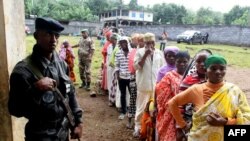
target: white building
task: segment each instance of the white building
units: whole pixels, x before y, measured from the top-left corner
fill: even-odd
[[[153,22],[153,13],[148,12],[144,11],[140,11],[121,9],[115,9],[113,10],[107,11],[102,13],[99,15],[100,19],[100,21],[104,23],[105,26],[116,26],[117,24],[120,26],[126,26],[151,25]]]

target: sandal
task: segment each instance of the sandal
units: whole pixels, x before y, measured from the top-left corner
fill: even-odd
[[[96,97],[96,93],[93,91],[90,93],[90,97]]]
[[[126,125],[127,129],[133,129],[133,127],[132,123],[129,123]]]

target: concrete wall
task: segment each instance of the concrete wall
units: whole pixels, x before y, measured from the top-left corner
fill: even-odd
[[[168,33],[170,41],[171,40],[176,40],[176,36],[186,30],[199,30],[203,32],[208,32],[209,34],[209,42],[212,43],[226,44],[242,46],[250,46],[250,27],[232,26],[212,26],[192,25],[151,25],[153,26],[148,26],[122,27],[126,35],[130,35],[134,32],[143,33],[150,32],[154,33],[159,38],[164,30]]]
[[[98,34],[99,29],[101,29],[102,25],[101,23],[91,22],[85,22],[75,21],[71,21],[67,23],[63,22],[61,22],[65,28],[65,29],[62,33],[62,34],[69,35],[80,35],[80,33],[81,29],[85,28],[89,29],[91,35],[94,36]],[[35,20],[33,19],[27,19],[26,18],[25,23],[30,29],[30,30],[32,34],[35,30],[35,24],[34,26]]]
[[[176,36],[181,33],[187,30],[199,30],[203,32],[208,32],[209,34],[209,42],[212,43],[226,44],[233,45],[246,46],[250,46],[250,27],[232,26],[222,26],[216,25],[212,26],[196,25],[150,25],[146,26],[123,26],[124,32],[126,35],[130,35],[135,32],[142,33],[150,32],[154,33],[159,38],[164,30],[168,32],[170,41],[171,40],[176,40]],[[83,28],[87,28],[91,31],[91,35],[95,36],[102,27],[102,23],[96,23],[84,22],[72,21],[67,24],[62,24],[65,26],[65,30],[61,33],[66,34],[79,34],[81,29]],[[34,20],[28,20],[27,18],[26,22],[26,26],[27,24],[31,29],[31,33],[33,33],[34,29]]]
[[[25,53],[25,47],[24,18],[24,0],[1,0],[0,3],[0,57],[1,55],[0,64],[0,79],[1,77],[0,86],[0,141],[22,141],[24,140],[23,136],[24,132],[23,133],[24,124],[23,120],[17,120],[9,115],[8,111],[7,106],[9,87],[9,76],[15,64],[24,57]]]

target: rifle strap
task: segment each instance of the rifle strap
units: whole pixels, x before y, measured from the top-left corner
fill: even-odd
[[[66,100],[66,98],[65,98],[57,87],[56,88],[55,86],[53,91],[55,91],[58,95],[60,97],[60,101],[62,102],[64,107],[67,111],[67,118],[68,118],[71,125],[73,127],[75,126],[74,115],[73,117],[72,111],[70,107],[68,102]],[[28,66],[35,75],[38,80],[43,79],[41,78],[45,78],[44,77],[40,70],[39,70],[31,59],[31,56],[29,56],[23,61],[27,62]]]

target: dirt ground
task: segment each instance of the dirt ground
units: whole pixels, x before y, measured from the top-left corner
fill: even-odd
[[[81,106],[84,110],[84,123],[83,136],[81,141],[138,141],[137,139],[133,138],[132,134],[133,130],[126,128],[127,119],[122,120],[118,120],[119,113],[116,108],[108,106],[108,95],[97,95],[97,97],[93,98],[89,96],[88,92],[82,89],[78,89],[78,93],[79,101]],[[250,69],[239,68],[233,67],[228,67],[226,76],[226,80],[233,83],[237,84],[246,94],[250,104],[250,79],[247,78],[250,76]]]

